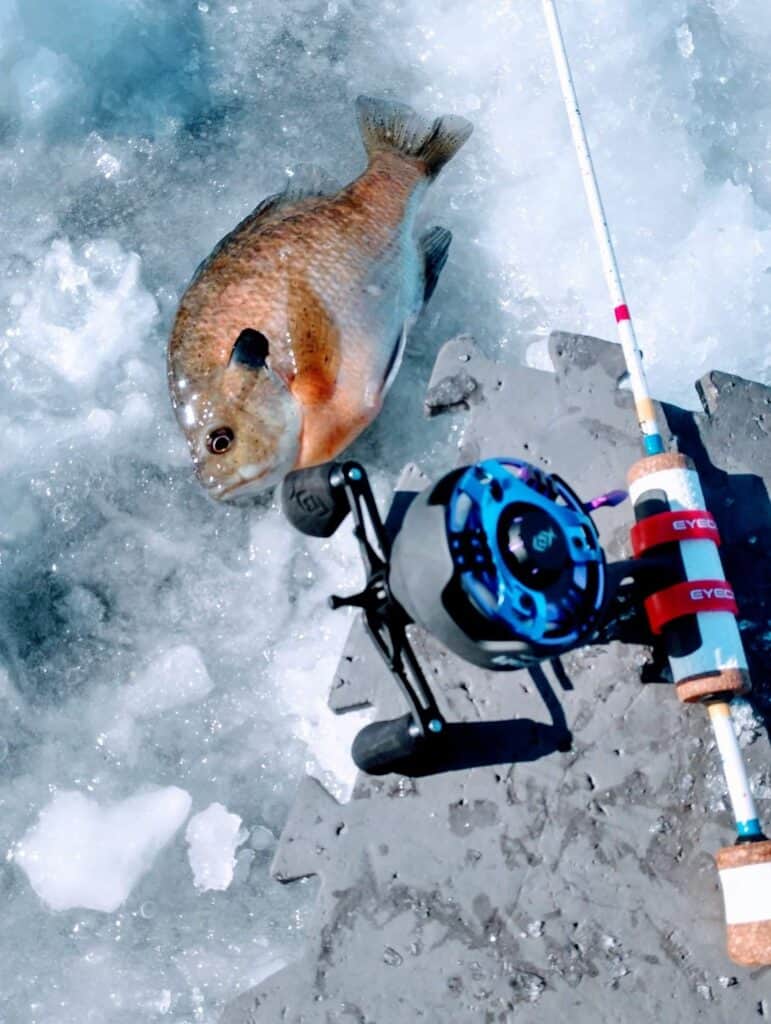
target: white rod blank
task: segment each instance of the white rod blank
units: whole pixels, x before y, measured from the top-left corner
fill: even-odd
[[[745,766],[735,732],[729,706],[725,701],[707,705],[715,738],[722,762],[725,778],[735,820],[738,824],[747,826],[758,821],[758,817]]]
[[[664,451],[642,364],[642,359],[628,307],[585,131],[554,0],[543,0],[543,8],[560,84],[592,221],[600,252],[603,270],[613,307],[639,421],[648,455]]]

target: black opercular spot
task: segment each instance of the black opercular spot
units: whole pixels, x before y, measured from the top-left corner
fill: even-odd
[[[269,342],[263,333],[250,328],[241,331],[236,341],[231,354],[230,363],[245,366],[252,369],[259,369],[264,367],[269,353]]]
[[[234,432],[228,427],[220,427],[211,432],[208,436],[206,442],[208,450],[213,454],[217,455],[221,455],[229,450],[234,440]]]

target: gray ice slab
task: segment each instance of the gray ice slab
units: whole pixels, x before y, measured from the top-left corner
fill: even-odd
[[[581,650],[536,673],[488,674],[459,660],[418,630],[413,640],[450,721],[512,719],[524,736],[518,762],[418,779],[359,777],[351,802],[341,807],[314,779],[305,779],[280,842],[272,870],[281,882],[318,874],[322,885],[305,957],[233,1001],[222,1024],[359,1022],[363,1024],[505,1024],[570,1020],[587,1024],[759,1020],[771,1017],[771,969],[749,970],[732,965],[725,954],[722,906],[712,854],[734,836],[705,711],[680,706],[670,686],[640,683],[648,649],[615,644]],[[426,398],[427,413],[458,415],[463,431],[458,453],[448,453],[448,466],[492,455],[515,454],[561,474],[586,498],[625,483],[625,472],[640,452],[629,392],[617,388],[624,368],[618,346],[577,335],[553,334],[550,345],[556,373],[496,366],[466,336],[449,341],[438,357]],[[755,707],[769,719],[770,578],[771,520],[766,489],[771,473],[771,390],[724,374],[712,373],[699,382],[705,414],[665,407],[669,441],[697,459],[710,506],[724,532],[724,558],[737,588],[755,677]],[[395,685],[357,622],[353,628],[331,692],[331,706],[339,712],[369,704],[384,718],[405,711]],[[771,818],[769,747],[761,717],[740,708],[741,738],[766,822]],[[563,716],[573,734],[573,749],[535,758],[526,719],[547,728]],[[629,505],[596,514],[610,559],[627,555]],[[416,467],[408,467],[399,486],[417,490],[427,483]]]

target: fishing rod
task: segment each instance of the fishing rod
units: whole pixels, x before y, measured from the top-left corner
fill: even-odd
[[[718,850],[716,858],[724,899],[729,957],[739,964],[771,965],[771,842],[763,834],[731,717],[729,700],[751,690],[747,662],[738,626],[734,593],[724,574],[718,550],[720,536],[713,516],[707,511],[699,477],[689,458],[665,449],[650,393],[606,218],[554,0],[543,0],[543,9],[565,107],[629,377],[646,455],[629,469],[628,480],[636,523],[630,533],[635,558],[644,560],[665,554],[669,559],[658,589],[643,602],[653,634],[663,638],[678,696],[683,703],[704,703],[709,715],[736,824],[736,844]]]

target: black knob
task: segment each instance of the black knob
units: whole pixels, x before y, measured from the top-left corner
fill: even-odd
[[[308,469],[297,470],[287,475],[282,485],[281,498],[282,509],[293,526],[307,535],[318,537],[329,537],[336,531],[349,512],[349,504],[343,487],[334,487],[330,481],[337,467],[337,463],[328,463]]]

